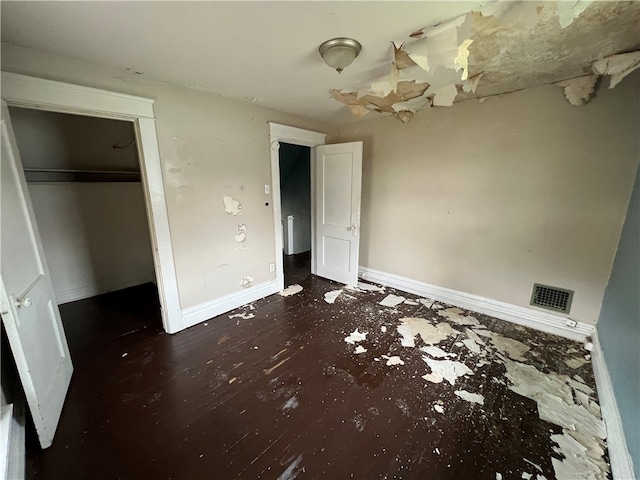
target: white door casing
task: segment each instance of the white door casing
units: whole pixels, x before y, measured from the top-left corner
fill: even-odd
[[[277,290],[282,290],[284,285],[283,248],[284,242],[281,221],[282,212],[281,207],[280,173],[279,160],[279,154],[280,142],[297,145],[310,147],[311,183],[312,198],[311,203],[311,218],[312,258],[311,271],[315,274],[315,247],[314,197],[313,193],[314,183],[315,146],[324,145],[326,136],[325,134],[270,122],[269,121],[272,182],[271,189],[274,220],[275,258],[275,269]]]
[[[52,443],[72,374],[73,368],[43,249],[33,211],[9,116],[7,105],[2,101],[0,176],[0,309],[8,338],[41,446],[46,449]]]
[[[317,275],[349,285],[357,285],[359,254],[361,186],[362,172],[362,141],[342,144],[325,145],[316,147],[315,170],[315,187],[314,191],[315,203],[315,269]]]
[[[175,333],[185,328],[179,297],[171,236],[158,145],[152,99],[49,80],[6,72],[2,72],[2,99],[10,105],[56,112],[75,114],[129,121],[134,123],[149,225],[163,325],[166,333]]]

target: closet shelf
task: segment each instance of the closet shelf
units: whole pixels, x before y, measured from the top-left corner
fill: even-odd
[[[93,170],[71,169],[39,168],[26,167],[24,170],[27,182],[31,183],[54,182],[141,182],[141,175],[139,171],[116,170]]]

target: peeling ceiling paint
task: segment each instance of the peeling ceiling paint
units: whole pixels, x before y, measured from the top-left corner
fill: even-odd
[[[617,53],[639,48],[640,10],[637,3],[583,1],[572,2],[494,2],[447,21],[413,31],[399,46],[393,41],[388,75],[372,79],[370,86],[351,92],[329,90],[333,98],[347,105],[356,118],[360,118],[372,111],[391,114],[406,124],[417,111],[429,107],[449,107],[456,101],[497,95],[525,88],[556,83],[562,88],[570,105],[579,106],[587,102],[595,91],[599,76],[610,75],[610,89],[640,66],[640,51]],[[407,85],[415,87],[406,95]],[[613,22],[618,28],[611,30]]]
[[[312,118],[336,125],[375,115],[394,115],[406,123],[417,110],[472,98],[483,98],[531,87],[601,74],[591,65],[606,57],[640,50],[640,2],[579,2],[446,1],[412,2],[218,2],[24,2],[2,1],[2,41],[118,70],[123,81],[134,82],[147,78],[205,91]],[[360,41],[364,49],[356,61],[339,76],[323,63],[316,48],[328,38],[347,35]],[[579,102],[589,100],[587,79],[579,86],[560,85]],[[609,74],[614,65],[597,65]],[[623,77],[613,74],[611,85]]]

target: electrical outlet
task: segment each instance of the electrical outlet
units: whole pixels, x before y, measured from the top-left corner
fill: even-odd
[[[275,272],[275,265],[274,263],[270,263],[269,266],[269,271],[271,272]]]
[[[270,193],[270,185],[265,184],[264,187],[264,191],[265,195],[269,195]]]

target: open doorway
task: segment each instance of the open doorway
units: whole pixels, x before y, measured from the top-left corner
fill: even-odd
[[[283,260],[283,252],[285,245],[280,189],[281,191],[280,152],[282,147],[288,149],[287,145],[309,147],[310,168],[311,240],[311,273],[346,285],[356,285],[358,276],[359,256],[361,181],[362,175],[362,142],[325,145],[325,134],[269,122],[272,172],[276,286],[280,290],[284,289],[285,279]],[[268,184],[264,192],[268,192]]]
[[[289,217],[282,214],[281,203],[281,177],[280,166],[281,146],[306,147],[309,154],[309,171],[310,231],[311,242],[310,255],[310,273],[315,275],[315,205],[312,193],[314,188],[314,177],[315,147],[325,144],[326,135],[321,133],[269,122],[273,195],[273,210],[275,250],[275,268],[276,286],[278,290],[282,290],[285,286],[284,260],[285,244],[285,227],[283,218]]]
[[[152,246],[142,184],[134,124],[126,121],[14,107],[9,107],[10,115],[33,209],[52,280],[56,302],[59,307],[74,362],[82,362],[85,354],[89,355],[96,342],[106,342],[148,327],[162,332],[162,322],[157,289]]]
[[[312,247],[311,224],[311,170],[310,159],[311,151],[310,147],[285,143],[281,143],[279,151],[280,181],[280,194],[283,240],[283,261],[285,281],[286,285],[303,282],[311,273],[311,253]]]

